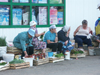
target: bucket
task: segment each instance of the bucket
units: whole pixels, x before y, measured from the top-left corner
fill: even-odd
[[[94,55],[94,49],[89,49],[89,55],[92,56]]]
[[[65,54],[65,59],[70,60],[70,51],[66,51]]]
[[[34,66],[33,65],[33,58],[24,58],[22,59],[26,62],[29,62],[30,63],[30,67]]]
[[[48,52],[48,57],[53,57],[53,52]]]
[[[3,54],[3,60],[7,61],[5,62],[10,62],[14,60],[14,54]]]

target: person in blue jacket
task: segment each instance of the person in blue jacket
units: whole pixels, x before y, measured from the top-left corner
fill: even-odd
[[[34,37],[35,31],[32,29],[29,30],[25,32],[22,32],[20,33],[14,38],[13,43],[15,47],[22,50],[23,52],[22,51],[22,56],[20,57],[24,57],[25,55],[25,57],[29,55],[32,55],[34,52],[34,48],[32,44],[32,37]]]

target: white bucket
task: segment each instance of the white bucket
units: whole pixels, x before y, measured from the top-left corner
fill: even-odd
[[[7,46],[0,46],[0,57],[2,57],[5,53],[6,55],[7,50]]]
[[[33,65],[33,59],[35,58],[24,58],[22,59],[26,62],[29,62],[30,63],[30,67],[34,66]]]
[[[66,51],[65,54],[65,59],[70,60],[70,51]]]
[[[14,54],[4,54],[3,56],[3,60],[7,61],[5,62],[10,62],[14,60]]]
[[[94,54],[94,49],[89,49],[89,55],[93,56]]]

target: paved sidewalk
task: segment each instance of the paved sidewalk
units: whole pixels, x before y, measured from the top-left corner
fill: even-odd
[[[24,69],[12,70],[8,70],[0,72],[0,75],[100,75],[100,56],[88,56],[85,58],[81,58],[77,60],[76,59],[68,61],[69,60],[62,62],[54,63],[44,64],[46,65],[37,66],[29,68]]]

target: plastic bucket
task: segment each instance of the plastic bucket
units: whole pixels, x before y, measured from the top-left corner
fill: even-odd
[[[14,60],[14,54],[4,54],[3,56],[3,60],[7,61],[5,62],[10,62]]]
[[[70,51],[66,51],[65,54],[65,59],[70,60]]]
[[[53,57],[53,52],[48,52],[48,57]]]
[[[30,67],[34,66],[33,65],[33,59],[35,58],[24,58],[22,59],[26,62],[29,62],[30,63]]]
[[[89,49],[89,55],[93,56],[94,54],[94,49]]]

